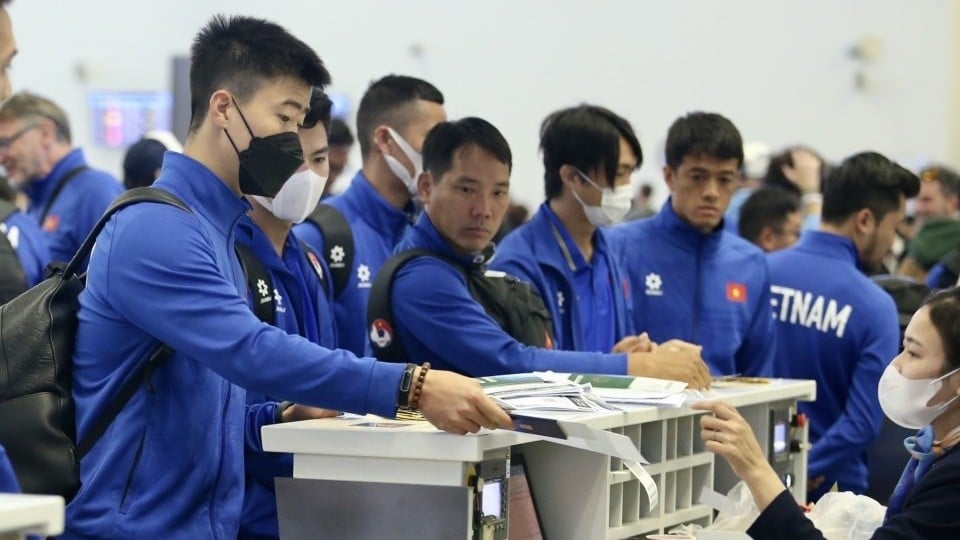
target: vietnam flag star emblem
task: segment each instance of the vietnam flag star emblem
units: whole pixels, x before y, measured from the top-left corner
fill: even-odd
[[[747,290],[745,284],[729,282],[726,285],[726,297],[729,302],[744,303],[747,301]]]

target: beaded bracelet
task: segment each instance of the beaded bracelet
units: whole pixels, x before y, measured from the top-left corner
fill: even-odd
[[[419,410],[419,403],[425,380],[426,375],[431,366],[429,362],[425,362],[421,367],[414,391],[410,403],[410,408],[413,410]]]

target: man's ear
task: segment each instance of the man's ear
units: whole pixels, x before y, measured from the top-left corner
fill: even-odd
[[[567,164],[565,164],[560,166],[558,173],[562,184],[568,185],[568,189],[572,189],[572,185],[581,182],[580,178],[574,166]]]
[[[775,241],[776,233],[771,226],[764,226],[761,230],[757,238],[757,245],[765,252],[769,253],[773,248]]]
[[[228,111],[231,105],[231,96],[226,90],[220,89],[213,93],[210,98],[208,106],[208,115],[211,119],[212,124],[220,129],[226,129],[229,124],[229,115]]]
[[[417,185],[420,198],[424,205],[428,204],[430,196],[434,187],[434,184],[432,175],[429,170],[424,170],[419,177]]]
[[[674,183],[676,171],[672,169],[669,165],[665,165],[662,170],[664,179],[669,189],[672,193],[674,189]]]
[[[389,146],[392,140],[392,137],[389,132],[387,125],[383,124],[376,126],[371,134],[372,142],[372,148],[375,148],[380,154],[389,155]]]
[[[873,214],[871,210],[866,208],[862,208],[854,215],[854,224],[856,232],[864,236],[868,236],[872,234],[877,224]]]

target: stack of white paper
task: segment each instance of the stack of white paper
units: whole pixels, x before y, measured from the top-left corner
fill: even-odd
[[[548,374],[536,372],[485,377],[477,378],[485,392],[505,410],[580,412],[589,412],[611,410],[611,407],[595,396],[587,393],[584,386],[565,378],[552,377]]]
[[[596,396],[607,403],[649,405],[669,407],[681,407],[686,399],[686,383],[678,381],[652,378],[614,375],[568,374],[568,379],[589,388],[588,393]]]

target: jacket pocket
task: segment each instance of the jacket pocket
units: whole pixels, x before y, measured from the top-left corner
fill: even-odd
[[[146,432],[146,426],[145,426],[139,440],[131,468],[128,474],[124,487],[120,503],[119,513],[125,515],[128,509],[131,500],[130,493],[144,447]]]

